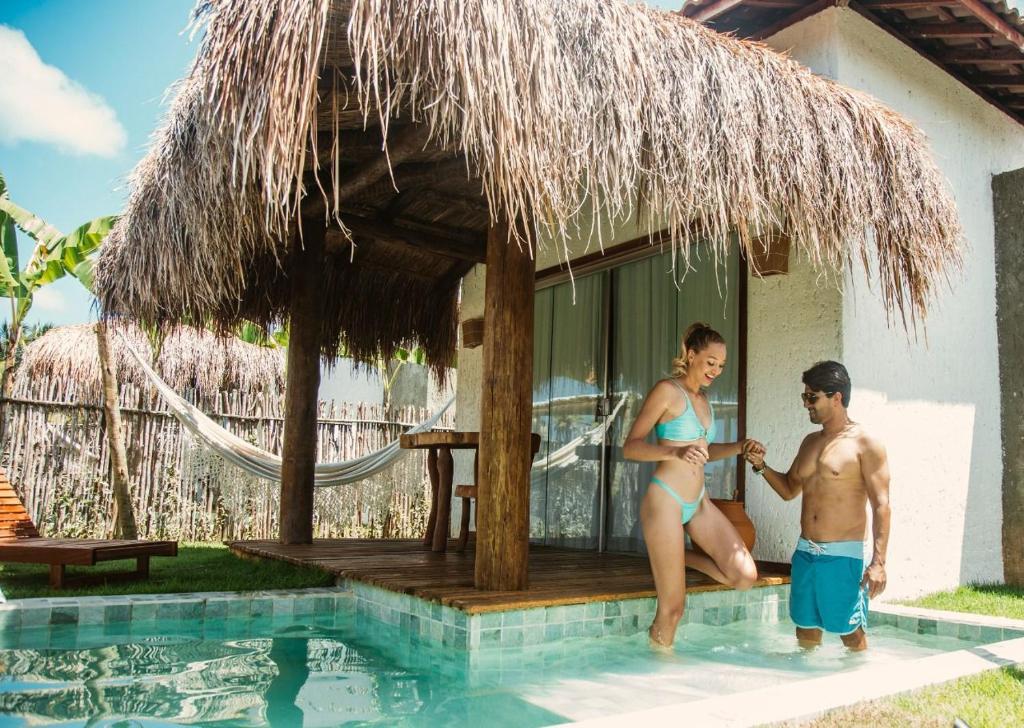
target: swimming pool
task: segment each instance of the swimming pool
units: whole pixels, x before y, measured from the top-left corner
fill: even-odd
[[[841,673],[857,672],[973,646],[995,636],[979,629],[940,634],[938,627],[917,621],[900,625],[900,618],[883,619],[871,629],[871,649],[865,654],[850,654],[833,641],[810,653],[795,647],[790,623],[745,619],[723,625],[689,624],[682,626],[676,651],[666,655],[652,654],[643,634],[565,638],[540,644],[491,650],[462,651],[413,637],[401,625],[389,624],[357,610],[353,599],[337,599],[333,612],[194,619],[155,619],[84,624],[23,625],[0,636],[0,723],[11,726],[48,724],[114,726],[216,725],[227,726],[445,725],[541,726],[697,701]]]

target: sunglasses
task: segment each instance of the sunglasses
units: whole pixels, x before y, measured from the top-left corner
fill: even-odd
[[[804,404],[808,404],[811,405],[815,404],[818,399],[823,396],[831,396],[836,393],[832,392],[825,391],[824,395],[817,393],[801,393],[801,398]]]

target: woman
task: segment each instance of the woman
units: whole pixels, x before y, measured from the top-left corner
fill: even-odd
[[[641,506],[641,521],[657,592],[657,611],[649,632],[653,645],[671,647],[685,606],[685,568],[686,564],[725,584],[741,590],[751,588],[757,577],[755,563],[734,527],[704,493],[704,463],[765,450],[756,440],[725,443],[715,443],[714,411],[701,389],[710,386],[725,368],[726,348],[723,336],[705,324],[695,323],[685,331],[679,357],[673,360],[673,377],[659,382],[650,390],[624,444],[624,455],[629,460],[658,462],[652,480]],[[684,528],[707,555],[684,550]],[[656,446],[645,441],[653,428],[659,441]]]

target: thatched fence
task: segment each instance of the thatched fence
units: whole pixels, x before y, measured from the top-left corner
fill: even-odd
[[[57,364],[60,352],[73,352],[82,361],[89,327],[67,327],[47,334],[26,351],[12,398],[4,402],[2,462],[44,536],[97,537],[110,535],[113,511],[108,441],[101,404],[86,365],[74,372]],[[253,477],[204,448],[168,412],[159,397],[134,374],[126,360],[119,363],[120,396],[132,494],[140,537],[208,540],[274,537],[277,533],[279,484]],[[161,375],[173,380],[173,369],[182,373],[175,389],[238,436],[267,451],[282,451],[284,397],[278,384],[273,360],[241,362],[230,352],[221,356],[223,377],[218,376],[210,348],[191,336],[186,342],[164,342]],[[363,482],[317,490],[314,527],[316,537],[402,537],[422,534],[429,503],[425,456],[417,451],[387,470]],[[322,406],[318,429],[319,461],[340,461],[363,455],[382,446],[430,414],[425,408],[405,407],[386,410],[377,405]],[[259,374],[262,392],[245,380],[243,369]],[[210,389],[227,381],[239,386],[229,391]],[[454,420],[449,411],[439,426],[451,426]],[[199,382],[195,375],[201,369],[208,382]],[[201,367],[187,358],[202,359]]]

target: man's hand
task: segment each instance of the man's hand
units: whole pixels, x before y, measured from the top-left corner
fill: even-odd
[[[755,467],[759,468],[763,465],[766,454],[766,449],[764,445],[758,441],[751,439],[746,439],[743,444],[742,454],[746,461]]]
[[[759,456],[763,460],[767,451],[764,445],[752,438],[744,439],[740,453],[749,463],[752,455]]]
[[[873,561],[866,569],[860,586],[867,589],[869,598],[873,599],[884,591],[886,584],[886,574],[884,565]]]
[[[696,445],[689,445],[677,448],[676,457],[685,462],[699,466],[703,466],[709,459],[709,451],[704,446]]]

